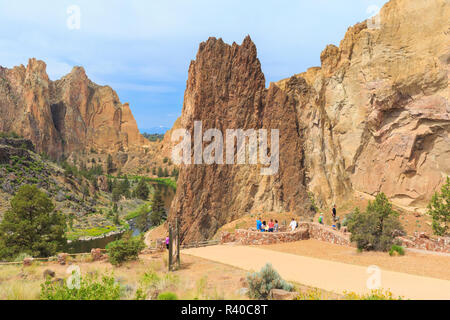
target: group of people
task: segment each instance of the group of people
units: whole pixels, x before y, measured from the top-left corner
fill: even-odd
[[[278,221],[276,220],[271,219],[268,224],[266,221],[262,221],[261,217],[258,217],[256,223],[256,227],[257,231],[264,232],[279,232],[279,228]],[[298,225],[297,221],[293,218],[289,226],[291,230],[291,231],[295,231],[297,229]],[[332,209],[332,214],[333,222],[337,222],[337,212],[336,205],[334,205]],[[324,224],[324,220],[323,213],[321,213],[319,218],[319,222],[320,224]]]
[[[279,232],[279,225],[277,220],[274,221],[272,218],[268,223],[266,221],[262,221],[261,217],[260,217],[257,219],[256,226],[257,231],[264,232]]]

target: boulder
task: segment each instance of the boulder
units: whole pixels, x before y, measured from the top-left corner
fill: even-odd
[[[295,292],[291,292],[280,289],[272,289],[270,292],[270,298],[273,300],[293,300],[299,295]]]
[[[55,272],[49,269],[46,269],[43,273],[43,278],[46,279],[50,278],[54,278],[56,274]]]

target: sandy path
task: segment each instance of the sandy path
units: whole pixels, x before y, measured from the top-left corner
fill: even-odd
[[[183,250],[184,254],[195,256],[241,268],[245,270],[258,270],[269,261],[283,278],[287,280],[337,293],[349,292],[368,293],[367,282],[370,276],[366,267],[307,257],[292,254],[266,250],[253,247],[224,245]],[[390,290],[394,295],[403,297],[407,299],[416,299],[425,300],[429,299],[450,300],[450,281],[390,271],[381,270],[381,288]]]

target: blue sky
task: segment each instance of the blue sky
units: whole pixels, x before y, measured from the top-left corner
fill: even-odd
[[[276,1],[230,0],[226,1],[204,0],[170,0],[166,1],[138,0],[123,1],[117,0],[44,0],[38,1],[0,0],[0,65],[8,67],[26,63],[31,56],[46,61],[50,79],[55,80],[67,73],[76,65],[83,66],[91,80],[102,85],[109,85],[117,91],[122,102],[129,102],[140,129],[163,126],[169,128],[181,113],[188,69],[191,60],[195,58],[199,43],[211,36],[223,38],[227,43],[240,42],[249,33],[258,48],[258,53],[267,82],[276,81],[304,71],[311,66],[320,66],[320,52],[330,43],[338,45],[348,27],[371,16],[375,7],[381,8],[387,0],[280,0]],[[80,29],[69,29],[67,22],[77,11],[67,11],[74,4],[80,11]]]

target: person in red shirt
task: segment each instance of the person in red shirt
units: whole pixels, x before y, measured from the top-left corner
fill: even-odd
[[[271,219],[268,225],[269,227],[269,232],[274,232],[274,223],[273,219]]]

